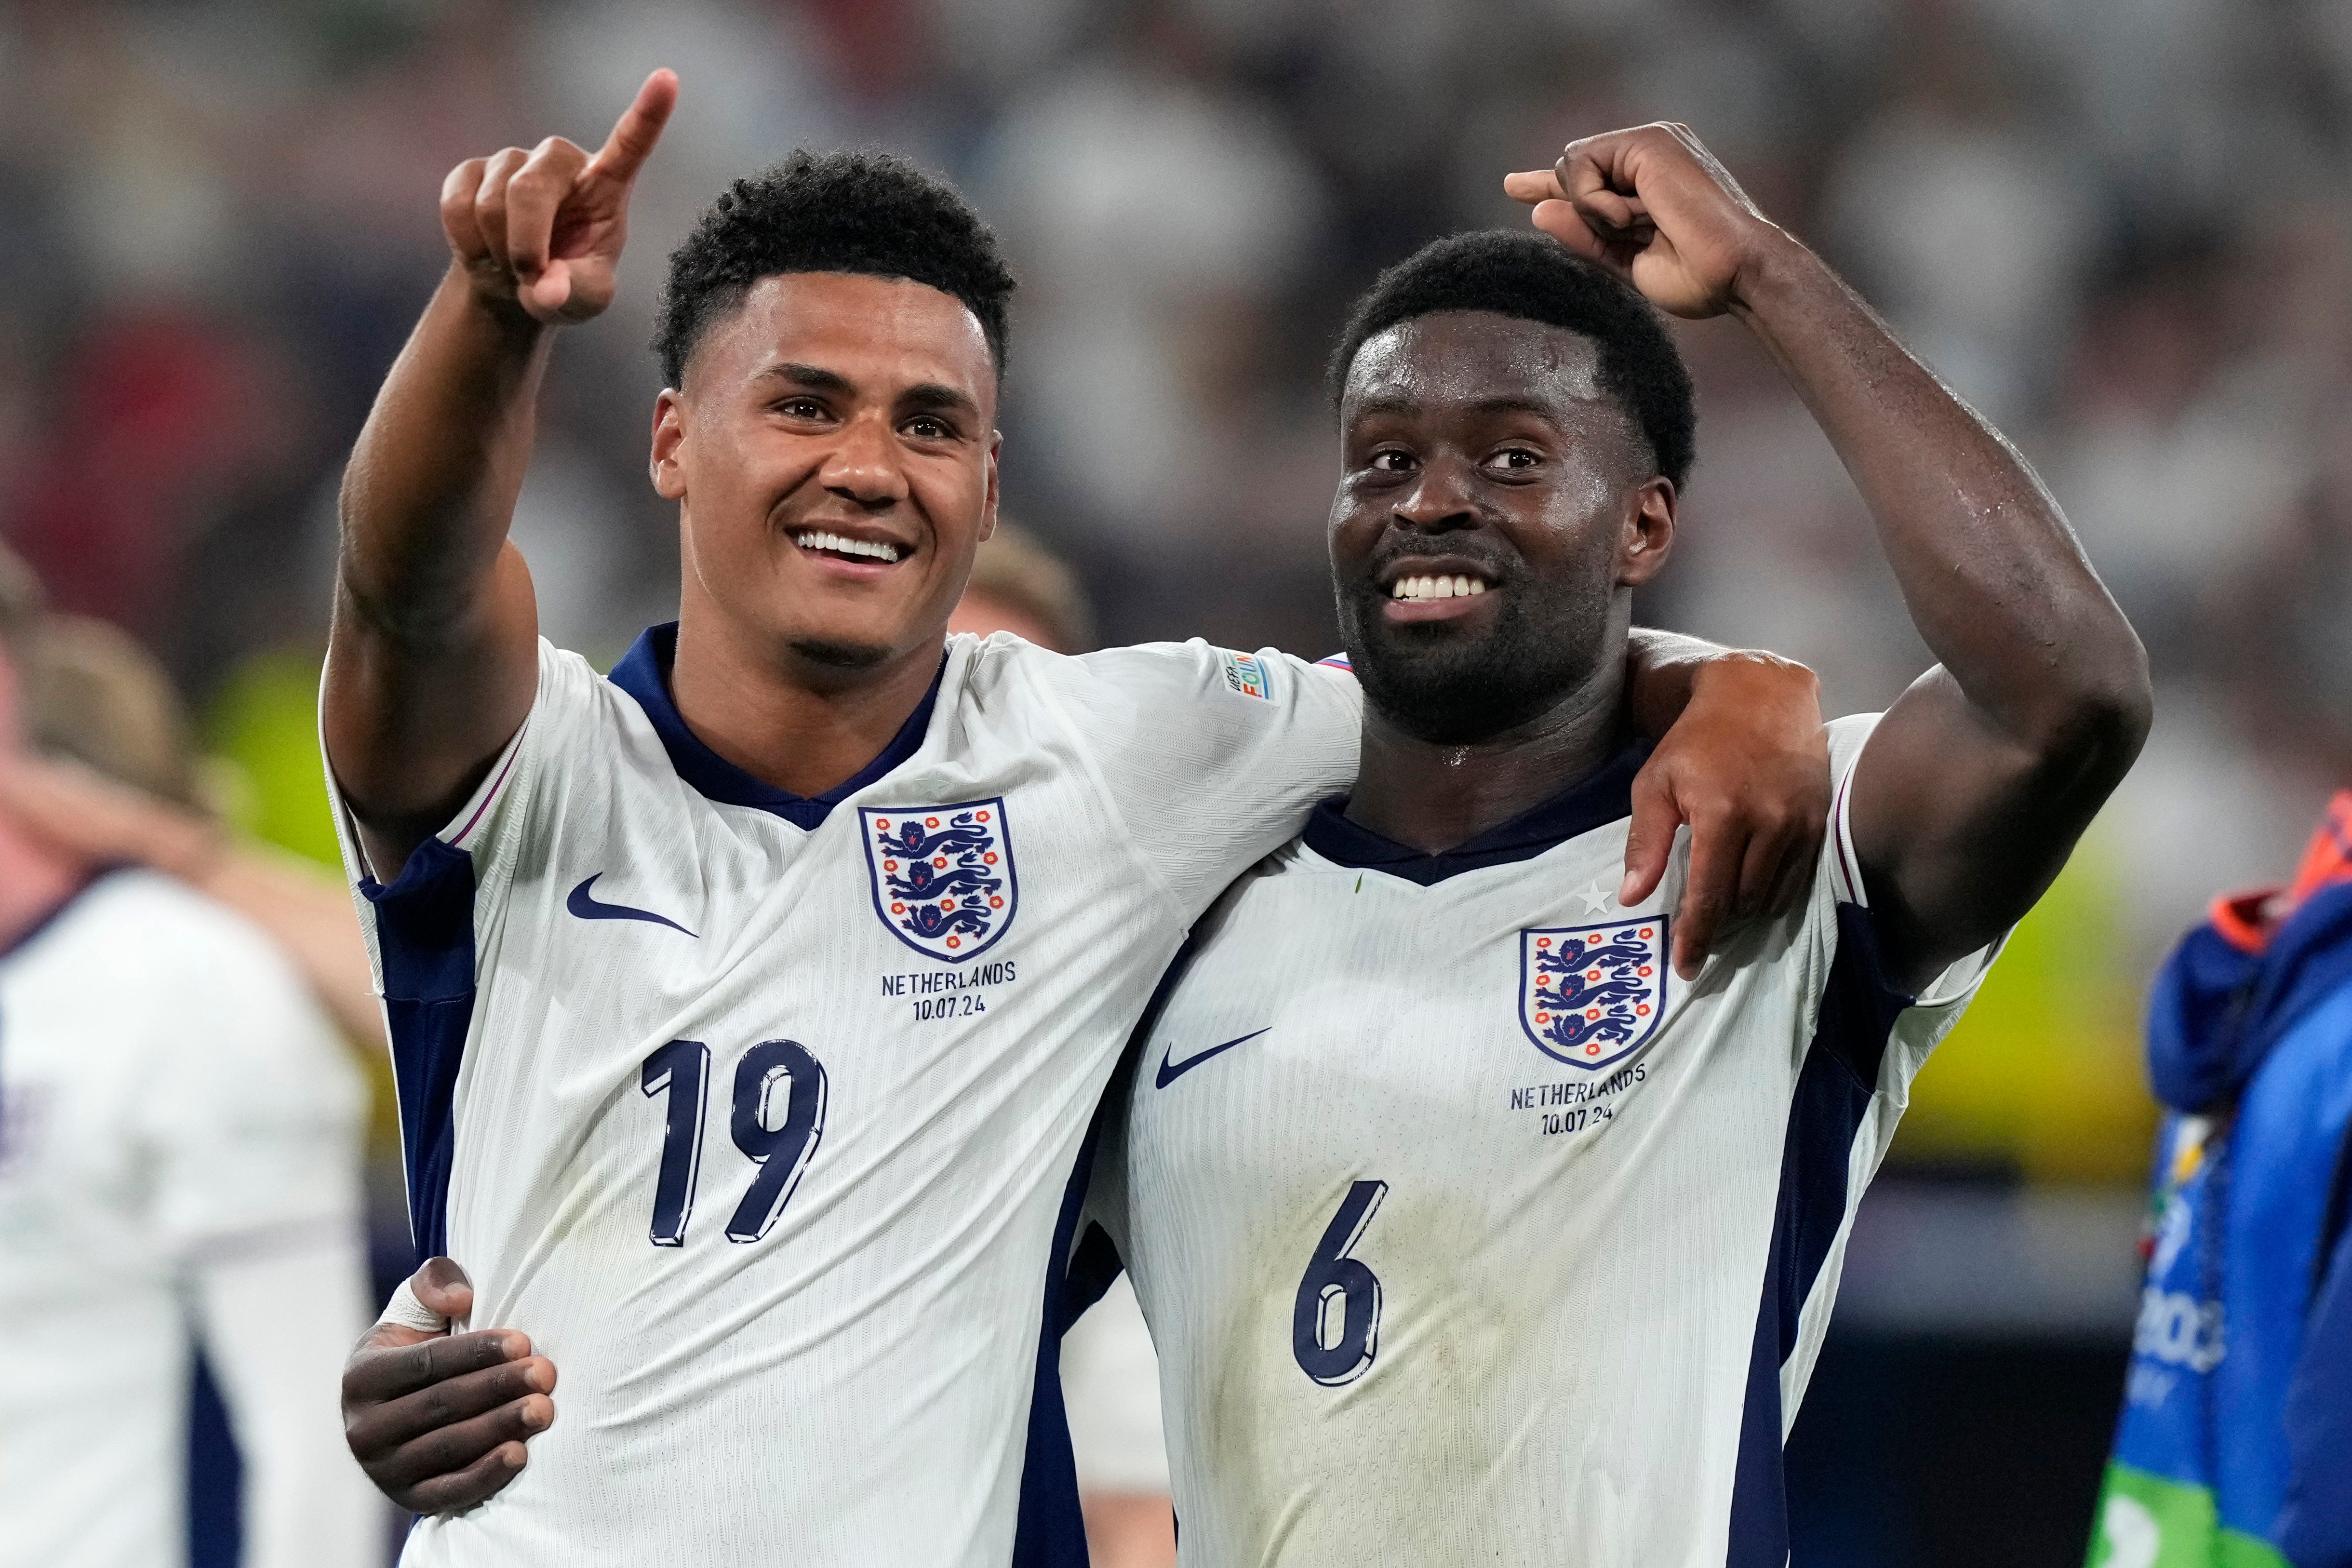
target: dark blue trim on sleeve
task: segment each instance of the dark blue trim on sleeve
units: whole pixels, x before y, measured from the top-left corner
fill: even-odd
[[[419,1259],[446,1252],[446,1203],[453,1155],[455,1086],[476,999],[475,868],[471,854],[430,837],[414,850],[394,884],[386,888],[367,876],[359,885],[374,913],[399,1109],[412,1231]]]
[[[1844,1220],[1851,1151],[1873,1097],[1885,1046],[1898,1015],[1915,1000],[1887,981],[1870,914],[1858,905],[1839,905],[1837,950],[1822,990],[1814,1036],[1799,1074],[1786,1136],[1777,1211],[1751,1352],[1730,1513],[1727,1568],[1787,1568],[1790,1541],[1784,1472],[1780,1373],[1797,1343],[1801,1311]]]
[[[1077,1315],[1070,1304],[1066,1269],[1090,1177],[1101,1124],[1099,1111],[1083,1142],[1063,1198],[1049,1258],[1011,1568],[1087,1568],[1088,1558],[1073,1451],[1059,1373],[1063,1335]]]
[[[1651,741],[1637,738],[1596,771],[1527,811],[1444,852],[1433,855],[1395,842],[1347,818],[1347,796],[1326,801],[1315,807],[1301,836],[1307,848],[1339,866],[1379,870],[1426,887],[1464,872],[1529,859],[1573,838],[1631,815],[1631,784],[1653,749]]]
[[[646,629],[609,674],[611,682],[635,700],[646,714],[680,778],[711,801],[767,810],[808,831],[820,826],[835,805],[887,774],[919,750],[927,733],[946,667],[946,652],[923,699],[883,751],[856,775],[819,795],[803,797],[771,785],[719,756],[693,733],[677,712],[669,690],[669,675],[675,658],[678,625],[671,622]]]

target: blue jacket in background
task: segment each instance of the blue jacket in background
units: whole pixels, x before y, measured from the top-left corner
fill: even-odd
[[[2151,1003],[2147,1047],[2152,1084],[2168,1110],[2158,1139],[2146,1279],[2121,1418],[2091,1546],[2094,1568],[2352,1568],[2352,791],[2337,795],[2291,889],[2225,900],[2182,942],[2159,974]]]

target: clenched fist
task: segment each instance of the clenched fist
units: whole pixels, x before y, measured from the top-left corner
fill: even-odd
[[[614,297],[615,268],[625,240],[628,201],[635,178],[653,149],[677,100],[677,78],[666,68],[651,74],[593,156],[565,138],[550,137],[530,151],[510,147],[488,157],[469,160],[452,170],[442,187],[441,216],[452,249],[481,299],[519,307],[535,320],[549,323],[583,321],[604,311]]]
[[[501,1490],[526,1464],[525,1444],[554,1421],[555,1367],[520,1331],[489,1330],[451,1335],[380,1321],[362,1340],[346,1363],[341,1396],[347,1444],[371,1480],[388,1499],[409,1511],[430,1514],[461,1512]],[[419,1306],[447,1318],[470,1312],[473,1291],[461,1268],[446,1257],[427,1259],[408,1282]]]
[[[1533,207],[1532,222],[1572,250],[1625,277],[1652,302],[1673,315],[1694,319],[1717,315],[1742,302],[1741,283],[1772,249],[1794,243],[1762,216],[1729,173],[1684,125],[1661,123],[1606,133],[1570,143],[1552,169],[1507,174],[1506,194]]]

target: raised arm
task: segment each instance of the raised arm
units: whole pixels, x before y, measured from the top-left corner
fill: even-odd
[[[1849,806],[1856,852],[1893,978],[1915,988],[2015,921],[2051,882],[2084,828],[2136,756],[2149,721],[2150,691],[2141,644],[2081,553],[2054,501],[2015,450],[1906,352],[1872,311],[1801,243],[1762,217],[1727,171],[1681,126],[1654,125],[1573,142],[1552,171],[1510,175],[1506,189],[1535,205],[1534,222],[1577,251],[1621,271],[1660,308],[1686,318],[1734,313],[1760,339],[1825,431],[1864,499],[1918,631],[1940,661],[1894,703],[1856,764]]]
[[[593,156],[562,137],[462,163],[445,181],[440,207],[453,263],[386,379],[353,452],[342,486],[337,594],[325,681],[323,727],[329,763],[357,816],[370,860],[385,879],[459,806],[525,719],[536,690],[536,610],[527,569],[506,535],[533,445],[536,398],[555,325],[591,319],[611,303],[632,184],[677,100],[676,77],[656,71]]]

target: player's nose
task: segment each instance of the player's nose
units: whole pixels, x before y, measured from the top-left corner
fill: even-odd
[[[1396,525],[1421,532],[1439,532],[1476,526],[1480,521],[1469,461],[1458,456],[1443,455],[1432,458],[1421,470],[1414,484],[1392,505],[1391,515]]]
[[[846,421],[820,471],[820,482],[827,490],[870,510],[885,510],[908,499],[908,486],[892,433],[879,416],[864,416]]]

